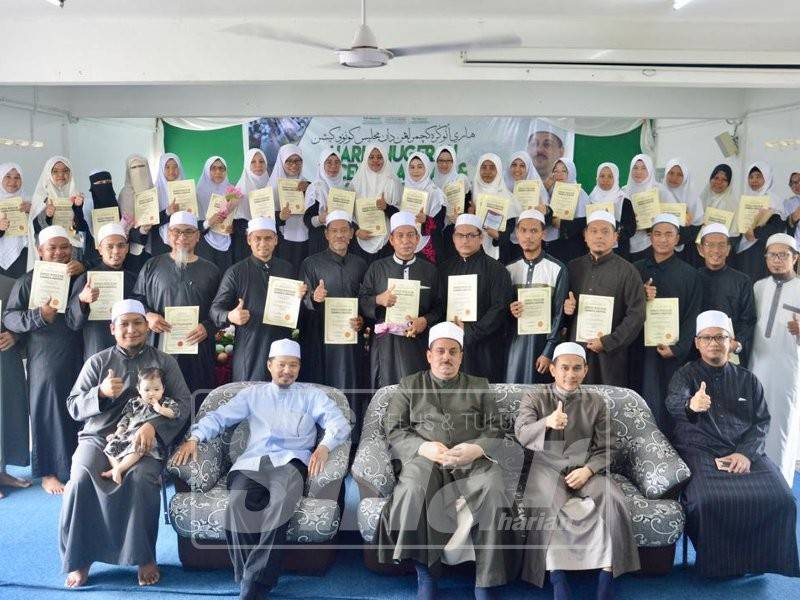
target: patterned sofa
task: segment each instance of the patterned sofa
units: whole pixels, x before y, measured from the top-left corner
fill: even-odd
[[[651,412],[642,398],[629,389],[598,385],[585,387],[598,391],[604,396],[611,414],[613,430],[617,435],[616,451],[612,459],[612,476],[625,493],[642,564],[642,572],[653,574],[667,574],[672,568],[676,543],[683,531],[685,518],[681,505],[676,499],[683,485],[691,475],[689,469],[662,433],[656,428]],[[374,542],[380,513],[396,483],[396,474],[390,458],[382,423],[391,393],[396,386],[389,386],[378,390],[367,409],[361,439],[352,468],[352,473],[359,487],[361,498],[358,509],[358,526],[365,542],[364,553],[367,567],[380,572],[400,572],[405,569],[388,567],[377,562]],[[537,385],[493,384],[500,412],[511,424],[518,411],[520,400],[527,391],[537,389]],[[522,452],[509,451],[500,461],[510,475],[506,481],[509,492],[515,496],[520,512],[523,477],[520,486],[515,475],[522,467]],[[520,448],[512,434],[507,435],[504,446]]]
[[[176,493],[169,502],[170,521],[178,537],[178,546],[181,563],[188,568],[222,568],[230,566],[223,528],[224,516],[228,501],[226,478],[232,464],[244,450],[249,436],[249,427],[245,421],[209,442],[199,444],[198,460],[180,467],[170,466],[166,469],[175,483]],[[347,473],[351,443],[349,439],[332,451],[322,473],[307,479],[305,494],[298,505],[288,527],[287,539],[290,544],[306,545],[325,545],[333,539],[339,528],[343,506],[344,492],[343,480]],[[333,551],[325,546],[320,546],[311,551],[286,552],[285,569],[308,572],[323,572],[333,560]],[[210,393],[199,408],[197,418],[228,402],[243,388],[257,384],[248,381],[223,385]],[[336,389],[319,385],[333,399],[353,425],[354,416],[344,395]],[[317,441],[323,436],[320,429]]]

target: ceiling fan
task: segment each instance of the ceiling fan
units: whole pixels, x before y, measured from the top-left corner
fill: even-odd
[[[521,45],[521,39],[516,34],[507,34],[479,37],[467,40],[401,47],[387,48],[379,47],[375,35],[366,22],[366,0],[361,1],[361,24],[355,34],[351,47],[347,48],[339,48],[331,43],[314,39],[292,32],[254,23],[244,23],[226,28],[222,31],[236,34],[286,42],[333,51],[337,54],[339,63],[343,66],[357,68],[372,68],[386,65],[392,58],[485,48],[516,46]]]

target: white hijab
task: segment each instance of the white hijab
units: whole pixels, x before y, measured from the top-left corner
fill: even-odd
[[[28,245],[28,238],[25,236],[13,236],[5,235],[0,238],[0,268],[8,269],[19,256],[24,248]],[[16,163],[7,162],[0,165],[0,199],[5,199],[14,197],[18,197],[22,198],[22,185],[17,192],[11,193],[6,190],[2,185],[2,179],[12,170],[16,170],[22,177],[22,171],[20,166]]]
[[[653,188],[657,188],[659,192],[659,200],[662,202],[675,202],[674,197],[666,186],[656,181],[655,176],[655,170],[652,158],[645,154],[638,154],[631,159],[629,169],[627,183],[622,189],[625,198],[632,199],[633,194],[647,191]],[[643,251],[651,246],[650,238],[648,234],[645,230],[637,230],[634,235],[630,238],[630,252],[635,253]],[[632,176],[632,171],[636,162],[642,160],[648,173],[647,179],[640,183],[635,182]]]
[[[245,156],[244,168],[236,186],[243,195],[241,200],[236,209],[236,213],[235,218],[245,219],[249,221],[252,217],[249,203],[248,194],[255,190],[266,188],[269,183],[269,174],[268,161],[264,152],[259,148],[250,148]],[[251,163],[256,154],[260,154],[262,157],[266,166],[265,172],[261,175],[256,175],[251,169]]]
[[[493,153],[485,153],[479,157],[472,187],[473,193],[473,203],[477,209],[478,197],[482,194],[486,194],[508,198],[509,200],[508,219],[516,218],[520,212],[518,203],[514,199],[512,194],[505,185],[503,174],[502,162],[499,156]],[[480,173],[480,167],[487,160],[494,164],[497,172],[493,180],[488,183],[483,182]],[[499,246],[494,246],[492,238],[484,233],[482,240],[483,247],[486,254],[497,260],[499,257]]]
[[[332,177],[328,176],[323,165],[330,156],[336,156],[341,162],[341,156],[339,152],[332,148],[320,153],[318,162],[317,175],[315,179],[310,185],[306,192],[306,209],[310,208],[316,203],[318,203],[320,211],[327,210],[327,198],[329,190],[334,188],[345,189],[347,185],[343,178],[343,170],[341,166],[336,176]]]
[[[614,207],[616,220],[620,221],[624,197],[619,184],[619,169],[616,164],[609,162],[603,162],[597,167],[596,178],[598,179],[603,168],[607,168],[611,171],[614,181],[610,190],[602,190],[597,183],[589,195],[589,204],[598,204],[611,202]]]
[[[745,181],[742,189],[745,190],[744,195],[761,196],[768,196],[770,199],[770,207],[775,213],[779,214],[782,219],[786,218],[783,201],[772,189],[773,183],[773,174],[771,166],[767,163],[763,161],[754,161],[749,165],[745,171]],[[758,169],[761,173],[765,183],[758,189],[752,189],[749,183],[749,174],[754,169]],[[756,244],[757,240],[751,241],[747,240],[744,235],[740,239],[736,252],[741,253]]]
[[[680,158],[673,158],[667,162],[665,169],[665,177],[664,184],[670,192],[676,203],[686,203],[688,212],[692,214],[692,225],[700,225],[703,223],[704,211],[702,203],[698,195],[694,193],[690,181],[690,174],[686,162]],[[672,168],[677,166],[682,171],[684,179],[681,185],[672,189],[666,182],[666,175]]]
[[[350,184],[351,189],[355,190],[357,198],[375,198],[382,195],[386,203],[393,206],[397,205],[401,192],[401,184],[396,175],[392,172],[392,168],[388,160],[388,154],[380,145],[370,144],[365,147],[363,158]],[[374,254],[384,247],[388,239],[388,234],[380,236],[374,236],[364,240],[357,238],[357,242],[364,251],[370,254]],[[378,150],[383,156],[384,164],[379,172],[372,171],[368,165],[369,156],[373,150]],[[387,232],[389,227],[388,219],[386,219],[386,226]]]
[[[128,215],[130,223],[133,223],[134,213],[134,198],[136,193],[140,193],[154,187],[154,186],[149,164],[146,158],[138,154],[132,154],[126,160],[126,174],[125,183],[118,195],[118,203],[121,215],[124,219]],[[132,170],[132,166],[135,161],[142,162],[146,167]]]
[[[302,172],[297,176],[290,177],[286,172],[284,166],[285,161],[293,155],[303,158],[302,150],[296,144],[284,144],[279,150],[274,167],[269,179],[269,184],[273,190],[276,211],[280,211],[280,203],[278,191],[278,179],[291,179],[302,180]],[[303,215],[291,215],[281,227],[281,232],[286,240],[294,242],[305,242],[308,238],[308,230],[303,221]]]
[[[434,164],[438,159],[443,150],[449,152],[453,160],[450,170],[446,173],[441,173],[435,163],[434,166],[433,181],[436,186],[443,190],[448,185],[457,181],[461,181],[464,187],[464,194],[468,193],[471,188],[469,178],[465,175],[458,172],[458,161],[455,148],[451,146],[440,146],[436,148],[434,155]]]
[[[32,205],[29,215],[29,225],[28,248],[37,248],[33,222],[45,208],[48,198],[69,198],[78,194],[78,190],[72,165],[68,158],[61,156],[52,156],[44,165],[31,199]],[[70,171],[69,181],[64,186],[58,186],[53,182],[52,171],[57,162],[62,162]],[[77,248],[83,248],[84,234],[80,232],[70,239],[72,245]],[[28,252],[28,270],[33,269],[33,264],[38,258],[37,252]]]
[[[511,155],[505,175],[505,182],[509,191],[513,193],[515,182],[511,173],[511,164],[518,159],[523,161],[526,166],[526,174],[523,180],[538,180],[540,183],[540,201],[546,205],[549,201],[549,195],[543,181],[534,166],[531,158],[527,151],[518,151]]]
[[[156,179],[156,186],[159,202],[159,211],[165,211],[169,203],[168,182],[164,174],[166,164],[170,159],[176,162],[178,170],[178,175],[177,180],[181,180],[185,179],[184,170],[180,159],[175,153],[165,153],[160,157],[159,162],[158,173]],[[165,244],[169,245],[168,229],[169,225],[166,223],[159,227],[159,234],[162,240]]]
[[[445,203],[444,193],[437,187],[431,178],[431,173],[432,167],[431,163],[425,154],[421,152],[414,152],[409,157],[405,166],[404,187],[415,190],[427,192],[428,196],[427,205],[425,208],[426,216],[435,217],[439,213]],[[415,158],[420,160],[424,168],[423,176],[417,181],[412,179],[409,172],[410,163]],[[430,235],[421,235],[415,252],[420,252],[427,244],[430,239]]]
[[[227,174],[227,163],[221,156],[211,156],[205,163],[202,174],[197,186],[198,215],[199,219],[205,219],[206,212],[208,208],[212,194],[218,194],[224,196],[230,184]],[[204,236],[209,245],[217,251],[225,252],[229,249],[231,242],[231,235],[220,233],[209,229]],[[211,177],[210,170],[213,163],[219,160],[226,168],[226,175],[223,181],[219,183],[215,183]]]
[[[733,194],[734,188],[732,182],[732,175],[729,178],[728,185],[724,191],[718,194],[712,191],[710,181],[718,171],[726,172],[718,167],[723,165],[717,165],[712,172],[706,185],[700,195],[700,198],[704,208],[716,208],[728,211],[735,212],[738,207],[738,200]],[[730,169],[732,174],[732,170],[730,165],[724,164]]]

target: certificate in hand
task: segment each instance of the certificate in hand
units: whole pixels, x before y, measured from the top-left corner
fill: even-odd
[[[599,338],[610,333],[612,329],[613,321],[614,297],[584,294],[580,294],[578,305],[576,342],[586,342],[590,340]]]
[[[555,183],[550,201],[550,207],[554,216],[564,220],[574,220],[577,207],[580,195],[581,186],[577,183],[568,183],[559,181]]]
[[[467,275],[454,275],[448,276],[448,289],[446,317],[446,321],[453,321],[457,317],[464,322],[472,322],[477,321],[477,308],[478,274],[469,274]]]
[[[269,280],[263,318],[263,323],[293,329],[297,328],[297,322],[302,299],[299,294],[303,281],[274,276],[270,276]]]
[[[724,225],[730,233],[735,212],[712,207],[707,207],[704,212],[704,225],[712,223],[716,223]],[[699,245],[701,241],[702,227],[697,236],[696,241]]]
[[[159,213],[159,202],[157,188],[151,188],[134,194],[134,226],[139,227],[149,225],[156,225],[160,222]]]
[[[501,215],[500,223],[498,227],[497,231],[505,231],[509,205],[509,198],[486,194],[479,194],[477,199],[476,214],[481,221],[486,227],[490,226],[486,224],[487,214],[490,210]]]
[[[410,213],[416,215],[421,211],[427,215],[428,193],[424,191],[411,189],[406,186],[403,191],[400,208],[402,210]]]
[[[164,352],[170,354],[183,354],[194,355],[198,354],[198,344],[187,344],[186,337],[199,325],[199,306],[168,306],[164,308],[164,319],[171,325],[171,331],[160,335],[160,349]]]
[[[747,231],[764,224],[758,221],[758,212],[762,209],[769,209],[771,205],[770,196],[752,196],[742,195],[737,212],[737,226],[739,233],[746,233]]]
[[[116,207],[108,207],[110,208],[92,209],[91,215],[93,230],[95,237],[95,248],[99,248],[99,243],[97,236],[101,227],[109,223],[119,223],[120,221],[119,209]]]
[[[178,204],[179,210],[189,212],[196,216],[198,215],[198,208],[196,192],[196,188],[194,180],[191,179],[187,180],[179,180],[168,182],[168,195],[170,204]]]
[[[62,263],[48,262],[40,260],[34,263],[32,285],[29,300],[28,309],[35,309],[41,307],[48,299],[51,306],[56,308],[58,313],[65,313],[68,300],[70,278],[67,272],[67,265]]]
[[[340,298],[326,297],[324,304],[324,344],[357,344],[357,333],[353,328],[350,321],[358,317],[358,298]]]
[[[59,197],[48,199],[53,204],[55,211],[51,221],[51,225],[57,225],[63,227],[70,235],[74,236],[76,232],[74,225],[74,217],[72,203],[69,198]]]
[[[346,212],[351,216],[354,214],[356,195],[355,191],[341,189],[339,188],[330,188],[327,197],[327,211],[329,213],[335,210],[341,210]]]
[[[447,204],[447,214],[455,218],[464,212],[465,206],[465,191],[463,181],[458,180],[447,185],[446,185],[443,191],[445,195]]]
[[[519,203],[523,211],[537,208],[540,202],[540,194],[541,184],[539,180],[534,179],[532,180],[520,180],[515,183],[513,194]]]
[[[359,228],[369,232],[373,236],[385,235],[388,231],[385,213],[381,209],[377,207],[377,198],[356,198],[356,219]]]
[[[602,203],[590,203],[586,205],[586,214],[587,218],[595,212],[599,211],[603,211],[607,212],[612,215],[615,215],[615,211],[613,202],[604,202]]]
[[[653,219],[659,214],[660,206],[659,194],[658,189],[654,187],[646,191],[632,194],[631,202],[635,214],[637,230],[650,229],[652,226]]]
[[[644,327],[644,345],[650,347],[661,345],[673,345],[679,340],[679,298],[656,298],[646,302],[646,315]]]
[[[659,207],[659,213],[671,214],[677,217],[680,224],[684,226],[686,222],[687,212],[687,203],[660,202]]]
[[[264,217],[275,219],[275,204],[273,194],[273,190],[271,186],[254,190],[248,192],[248,200],[252,218]]]
[[[421,284],[420,280],[410,280],[394,278],[388,278],[387,285],[387,289],[393,289],[393,293],[397,299],[394,306],[386,308],[385,319],[386,323],[405,325],[408,321],[407,317],[416,318],[419,316],[419,308]]]
[[[278,178],[278,192],[281,208],[288,206],[292,215],[302,215],[305,211],[305,198],[303,192],[298,189],[299,179]]]
[[[517,320],[517,335],[549,334],[551,329],[551,308],[552,290],[550,286],[536,286],[517,289],[517,300],[523,304],[523,313]]]
[[[211,229],[216,232],[222,234],[232,234],[234,211],[228,209],[228,201],[224,195],[212,193],[209,202],[206,212],[205,219],[207,221],[214,215],[224,210],[230,210],[224,221],[213,226]]]
[[[90,309],[88,320],[93,321],[110,321],[111,317],[111,311],[114,303],[123,299],[124,293],[124,271],[87,271],[87,282],[90,282],[91,287],[99,289],[99,295],[97,300],[90,304]]]
[[[28,214],[20,210],[20,206],[23,201],[21,197],[10,197],[12,198],[0,199],[0,211],[9,222],[9,226],[4,235],[9,237],[24,236],[28,234]]]

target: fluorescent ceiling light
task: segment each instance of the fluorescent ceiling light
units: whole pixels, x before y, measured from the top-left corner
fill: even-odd
[[[692,0],[673,0],[673,9],[677,11],[681,9],[692,2]]]

